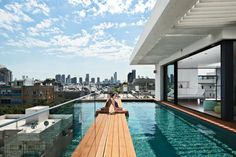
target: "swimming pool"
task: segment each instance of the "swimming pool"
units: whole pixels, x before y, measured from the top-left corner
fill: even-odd
[[[129,110],[129,118],[127,119],[137,157],[149,157],[162,156],[166,157],[173,156],[187,156],[185,157],[204,156],[224,157],[236,156],[236,135],[205,123],[191,117],[169,109],[158,104],[149,102],[127,102],[122,105]],[[93,122],[94,103],[78,103],[74,105],[74,136],[72,141],[63,155],[63,157],[70,156],[73,151],[76,147],[84,134]],[[96,105],[97,108],[103,106],[103,103],[97,102]]]

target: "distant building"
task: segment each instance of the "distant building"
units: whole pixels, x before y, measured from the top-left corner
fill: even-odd
[[[83,82],[83,78],[81,77],[79,77],[79,82],[82,86]]]
[[[86,74],[85,80],[85,84],[89,84],[89,79],[90,81],[89,74]]]
[[[73,77],[72,79],[71,77],[71,83],[73,84],[77,84],[77,77]]]
[[[132,76],[133,80],[136,79],[136,70],[132,70]]]
[[[73,134],[71,128],[73,124],[73,116],[70,114],[49,114],[49,110],[37,115],[18,122],[17,123],[13,123],[0,128],[0,144],[1,148],[0,155],[2,157],[27,157],[31,156],[37,157],[41,156],[48,157],[59,157],[63,152],[67,145],[71,142]],[[12,114],[4,115],[0,116],[0,123],[3,124],[7,122],[15,120],[15,119],[24,117],[28,114],[31,114],[40,111],[49,109],[49,106],[34,106],[36,107],[29,108],[25,110],[25,114]]]
[[[35,85],[33,86],[24,86],[22,87],[23,91],[23,102],[24,104],[41,103],[50,103],[54,101],[54,86],[47,86]]]
[[[95,78],[91,78],[91,83],[95,83]]]
[[[97,84],[100,84],[100,77],[97,77]]]
[[[114,83],[116,84],[118,80],[117,79],[117,72],[115,72],[114,75]]]
[[[132,83],[134,80],[135,78],[136,80],[136,70],[132,70],[132,72],[129,72],[127,77],[128,83]]]
[[[71,82],[71,76],[69,74],[66,79],[66,84],[70,84]]]
[[[110,83],[113,84],[114,84],[114,79],[112,75],[111,78]]]
[[[22,104],[23,102],[22,98],[23,94],[22,87],[20,86],[15,86],[4,85],[0,86],[0,104],[9,105],[15,105]]]
[[[56,82],[60,83],[62,79],[61,80],[61,75],[59,74],[58,73],[55,77]]]
[[[1,82],[6,84],[6,85],[10,84],[8,83],[12,81],[12,72],[8,69],[5,67],[1,65],[0,66],[0,84]]]
[[[128,82],[128,83],[132,83],[133,79],[131,71],[130,74],[129,72],[127,78]]]
[[[62,74],[61,77],[61,83],[64,84],[65,84],[65,80],[66,82],[65,78],[65,74]]]

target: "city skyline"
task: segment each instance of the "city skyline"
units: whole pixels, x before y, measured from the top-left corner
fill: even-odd
[[[117,0],[100,2],[101,1],[81,1],[77,0],[55,1],[15,0],[17,1],[0,1],[0,9],[1,13],[0,26],[0,64],[4,65],[13,71],[13,78],[21,78],[22,75],[41,79],[46,78],[51,78],[58,73],[67,73],[73,75],[83,76],[88,72],[92,75],[101,77],[102,79],[109,78],[109,75],[116,71],[120,74],[121,80],[126,80],[127,72],[133,69],[137,69],[142,76],[148,76],[152,78],[154,67],[129,66],[129,57],[133,50],[134,46],[138,40],[141,33],[155,3],[155,0],[135,1],[121,1]]]

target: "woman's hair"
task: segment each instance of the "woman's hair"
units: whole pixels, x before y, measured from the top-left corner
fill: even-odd
[[[112,98],[115,94],[114,93],[110,93],[110,95]]]

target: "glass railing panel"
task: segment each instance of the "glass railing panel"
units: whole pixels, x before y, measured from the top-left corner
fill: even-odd
[[[82,117],[87,115],[82,115],[82,109],[81,105],[75,104],[76,100],[71,100],[73,101],[66,102],[50,108],[44,106],[42,107],[37,106],[30,109],[33,111],[26,111],[27,114],[14,114],[4,115],[0,116],[0,156],[8,157],[37,156],[56,157],[65,156],[70,156],[73,150],[69,151],[70,154],[65,155],[64,152],[71,143],[71,142],[75,142],[73,149],[77,146],[84,135],[89,126],[86,128],[82,127],[83,123]],[[72,140],[75,134],[80,135],[77,141]],[[92,119],[94,119],[94,115],[92,115]],[[82,97],[78,99],[82,99]]]

